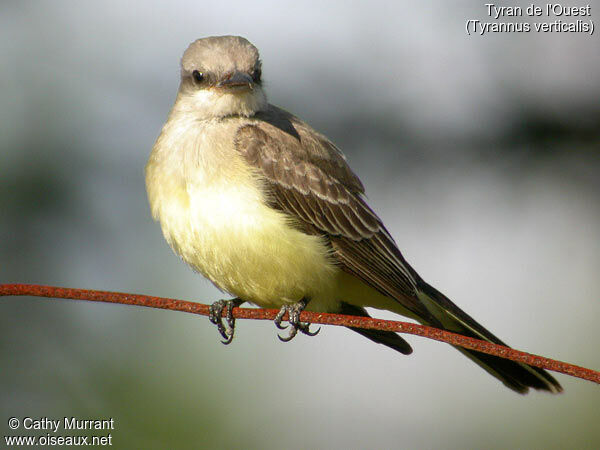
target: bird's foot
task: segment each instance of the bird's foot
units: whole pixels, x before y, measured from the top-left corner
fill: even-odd
[[[209,318],[210,322],[216,325],[220,334],[225,339],[221,342],[226,345],[230,344],[234,336],[235,324],[235,319],[232,312],[234,307],[239,307],[244,301],[238,298],[230,300],[219,300],[211,304],[209,311]],[[226,319],[227,326],[224,325],[222,316],[223,310],[226,310],[225,320]]]
[[[314,336],[319,333],[320,328],[313,332],[309,331],[310,323],[299,322],[300,314],[306,307],[309,301],[303,299],[292,305],[286,305],[282,306],[274,321],[276,327],[283,330],[287,328],[287,326],[282,326],[281,323],[283,318],[286,313],[288,314],[288,321],[291,327],[289,334],[285,337],[278,335],[279,339],[284,342],[288,342],[295,337],[298,331],[310,336]]]

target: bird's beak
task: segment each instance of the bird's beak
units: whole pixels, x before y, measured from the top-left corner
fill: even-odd
[[[242,88],[253,89],[254,83],[251,77],[247,74],[239,71],[235,71],[230,73],[226,75],[224,79],[217,83],[216,87],[228,89],[233,88],[237,89]]]

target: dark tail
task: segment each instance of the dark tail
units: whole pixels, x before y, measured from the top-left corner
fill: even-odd
[[[403,354],[407,355],[412,353],[412,349],[408,342],[406,341],[397,334],[393,332],[380,330],[356,328],[352,327],[347,327],[374,342],[387,346]],[[343,303],[339,314],[353,315],[355,316],[370,317],[367,312],[363,308],[345,303]]]
[[[489,373],[498,379],[507,387],[521,394],[527,393],[530,387],[536,389],[556,393],[562,392],[562,386],[546,371],[535,367],[479,352],[456,347],[460,351]],[[503,342],[478,323],[441,293],[423,281],[419,286],[420,291],[417,295],[436,320],[436,323],[426,323],[429,325],[467,336],[506,346]],[[404,354],[412,354],[412,348],[406,341],[394,332],[347,327],[376,343],[382,344]],[[369,317],[368,313],[362,308],[342,302],[341,314]]]
[[[490,355],[457,347],[456,348],[502,382],[511,389],[524,395],[531,388],[557,393],[562,391],[562,387],[549,373],[542,369]],[[441,322],[444,329],[467,336],[488,341],[497,344],[507,346],[503,342],[487,330],[435,288],[423,282],[419,285],[420,291],[418,295],[431,313]]]

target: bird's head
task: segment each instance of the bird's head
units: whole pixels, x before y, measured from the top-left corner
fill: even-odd
[[[192,43],[184,53],[181,62],[181,81],[178,98],[179,107],[193,113],[199,118],[206,119],[240,115],[251,116],[267,107],[267,100],[262,88],[261,71],[261,63],[257,48],[244,38],[235,36],[219,36],[199,39]]]

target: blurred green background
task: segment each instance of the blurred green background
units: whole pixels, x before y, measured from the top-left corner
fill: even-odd
[[[179,57],[191,40],[209,35],[234,34],[244,35],[260,49],[269,100],[297,114],[338,143],[365,184],[369,199],[418,273],[505,340],[520,349],[598,369],[600,364],[598,321],[600,310],[600,46],[598,35],[568,33],[467,36],[464,26],[468,18],[486,19],[484,2],[229,2],[87,2],[67,1],[3,2],[0,11],[0,282],[25,282],[151,294],[209,302],[224,296],[173,255],[148,211],[142,169],[176,94]],[[287,345],[278,341],[272,323],[239,321],[235,343],[225,348],[207,318],[133,307],[29,298],[5,298],[0,301],[0,432],[8,434],[8,417],[45,417],[114,418],[113,445],[117,448],[599,448],[600,390],[596,385],[558,374],[566,392],[558,397],[536,393],[518,397],[447,345],[409,336],[415,354],[405,358],[345,330],[326,326],[316,338],[300,336]],[[591,2],[592,20],[600,20],[600,2]]]

